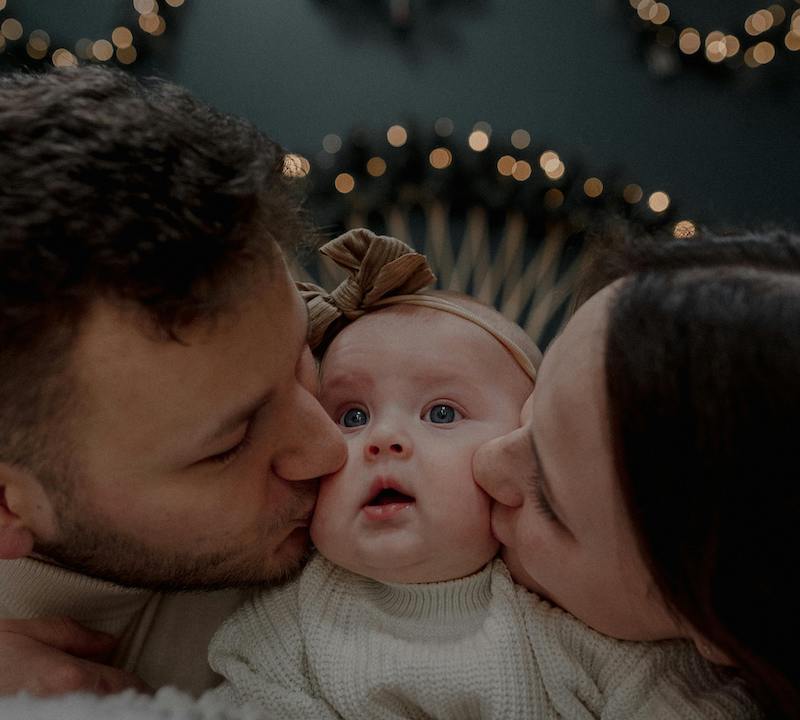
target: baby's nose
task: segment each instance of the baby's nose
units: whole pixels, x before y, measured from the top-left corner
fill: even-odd
[[[376,459],[380,457],[387,457],[406,458],[411,456],[411,446],[410,442],[395,439],[390,441],[375,441],[367,444],[365,448],[365,453],[368,459]]]

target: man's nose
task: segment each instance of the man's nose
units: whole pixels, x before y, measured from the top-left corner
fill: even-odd
[[[321,406],[315,396],[302,388],[299,393],[299,400],[291,414],[294,419],[293,427],[285,428],[287,443],[284,449],[275,460],[273,466],[273,471],[283,479],[293,481],[315,480],[335,472],[343,466],[347,457],[347,448],[340,430]]]

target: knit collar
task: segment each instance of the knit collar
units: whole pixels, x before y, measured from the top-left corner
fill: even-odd
[[[488,608],[492,597],[492,562],[479,571],[467,577],[443,582],[412,584],[388,583],[373,581],[371,595],[375,607],[396,618],[411,618],[419,620],[433,620],[439,622],[459,622],[466,618],[479,614]]]
[[[65,615],[107,632],[119,633],[154,595],[153,591],[125,587],[86,576],[38,559],[0,560],[0,609],[5,617],[24,617]]]

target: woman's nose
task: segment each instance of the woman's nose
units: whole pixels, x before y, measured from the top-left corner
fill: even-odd
[[[525,477],[528,468],[522,467],[520,453],[515,451],[515,446],[519,441],[519,430],[489,441],[480,446],[473,455],[473,473],[475,482],[498,503],[512,507],[518,507],[524,502],[524,495],[518,478]]]

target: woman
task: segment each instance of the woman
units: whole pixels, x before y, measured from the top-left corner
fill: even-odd
[[[614,253],[584,294],[589,297],[546,353],[534,393],[522,412],[522,428],[480,448],[474,459],[475,480],[496,500],[491,523],[515,578],[605,634],[628,639],[690,638],[711,662],[736,666],[771,713],[800,718],[800,664],[796,657],[800,623],[791,587],[800,547],[794,528],[800,513],[800,487],[795,453],[800,435],[800,237],[774,234],[630,245]]]

